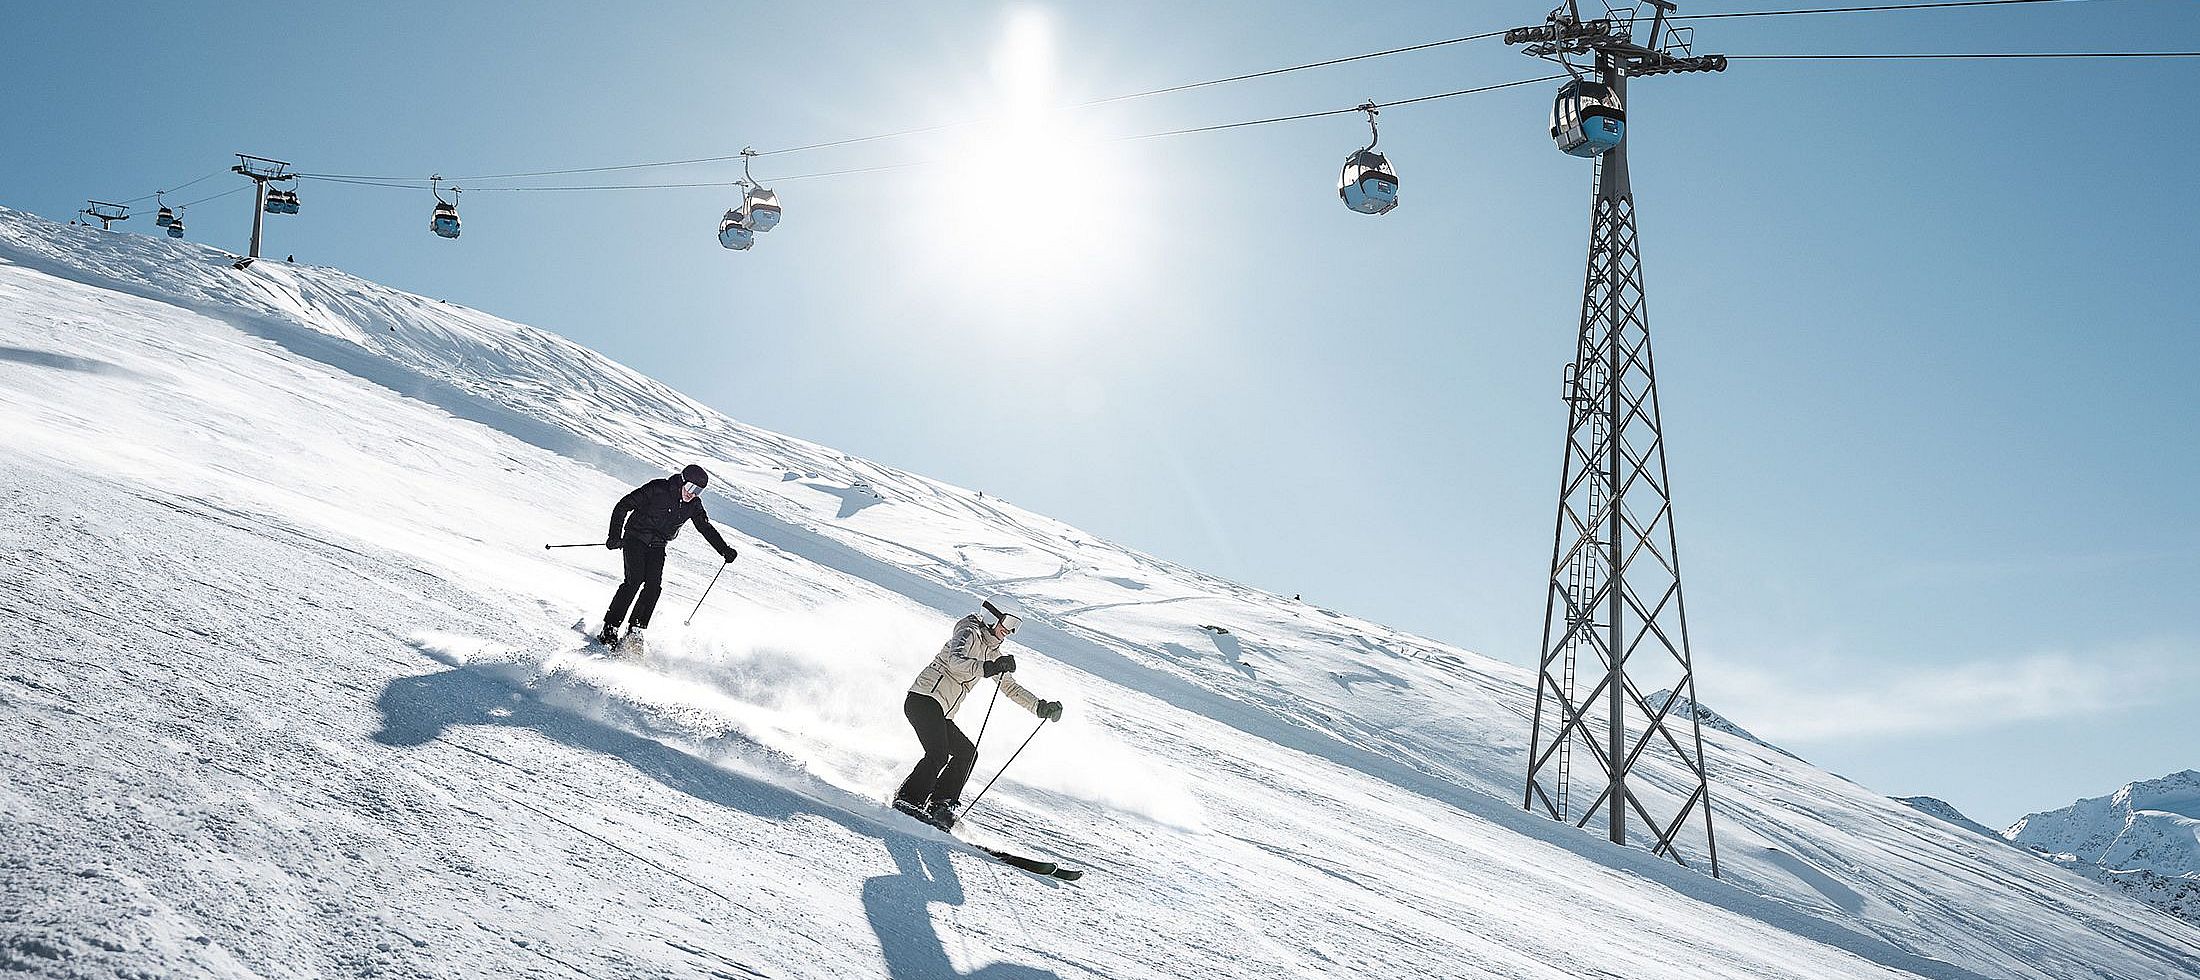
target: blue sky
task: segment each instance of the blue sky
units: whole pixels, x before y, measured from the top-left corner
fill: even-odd
[[[999,495],[1165,557],[1524,663],[1534,659],[1564,417],[1558,384],[1578,309],[1589,170],[1546,139],[1547,85],[1387,111],[1382,145],[1401,170],[1404,205],[1380,219],[1347,213],[1333,197],[1336,167],[1367,135],[1352,115],[1143,142],[1104,138],[1397,99],[1544,74],[1517,51],[1485,41],[1040,118],[1057,138],[1033,142],[992,124],[760,159],[762,178],[917,162],[904,170],[778,182],[787,221],[747,254],[722,251],[710,237],[728,190],[467,193],[461,241],[429,236],[425,192],[306,182],[301,216],[270,218],[268,248],[570,335],[742,419]],[[1645,79],[1633,88],[1629,136],[1701,690],[1707,701],[1811,759],[1891,794],[1941,794],[1990,825],[2200,762],[2200,578],[2190,285],[2196,248],[2185,192],[2200,139],[2182,119],[2193,62],[1741,63],[1724,74]],[[1133,3],[663,4],[641,17],[607,4],[47,4],[10,10],[0,202],[62,218],[89,197],[131,198],[217,170],[238,150],[288,159],[307,172],[404,175],[501,173],[716,155],[951,123],[1542,20],[1537,4]],[[2200,7],[2171,0],[2102,0],[1987,10],[1704,22],[1699,47],[1736,53],[2200,48]],[[190,237],[241,248],[249,211],[238,194],[189,211]],[[728,180],[739,170],[719,165],[562,179],[586,183]],[[185,201],[240,182],[226,174],[183,191]],[[605,502],[575,501],[583,525]]]

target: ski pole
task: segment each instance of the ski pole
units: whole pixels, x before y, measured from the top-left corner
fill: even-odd
[[[998,684],[996,684],[985,715],[981,723],[981,727],[977,737],[973,742],[973,757],[976,756],[977,747],[982,744],[982,740],[990,720],[990,716],[998,699],[1000,691]]]
[[[592,547],[602,547],[601,541],[581,544],[544,544],[546,550],[561,548]]]
[[[683,627],[691,624],[693,619],[702,607],[704,601],[727,566],[730,562],[721,565],[702,595],[688,618],[683,623]]]
[[[964,807],[959,819],[968,815],[983,798],[992,785],[1003,775],[1021,753],[1034,739],[1047,723],[1045,719],[1041,719],[1035,728],[1008,760],[982,788],[969,805]]]

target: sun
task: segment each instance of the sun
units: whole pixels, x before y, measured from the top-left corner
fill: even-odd
[[[1123,188],[1119,169],[1109,166],[1105,144],[1058,106],[1057,61],[1053,30],[1046,16],[1033,9],[1012,13],[992,51],[981,99],[986,105],[985,122],[969,127],[956,142],[956,205],[933,215],[936,244],[942,255],[1002,294],[1074,294],[1104,284],[1119,272],[1129,221],[1118,206]]]

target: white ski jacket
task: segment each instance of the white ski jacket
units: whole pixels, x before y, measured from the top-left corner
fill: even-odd
[[[957,622],[953,635],[931,662],[920,672],[910,689],[912,693],[928,695],[938,701],[947,717],[952,718],[967,694],[981,678],[983,664],[1000,656],[1002,642],[974,613]],[[1000,691],[1017,704],[1036,715],[1040,699],[1017,681],[1012,672],[995,675]]]

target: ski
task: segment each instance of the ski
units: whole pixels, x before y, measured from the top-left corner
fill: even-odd
[[[976,850],[1002,863],[1032,874],[1069,882],[1080,880],[1085,872],[1081,869],[1064,867],[1060,863],[1030,858],[965,840],[928,819],[922,810],[896,799],[892,805],[896,811],[945,835],[956,842]]]
[[[1064,881],[1077,881],[1083,877],[1084,870],[1064,867],[1056,862],[1038,860],[987,847],[980,846],[980,850],[1003,863],[1037,875],[1045,876]]]

